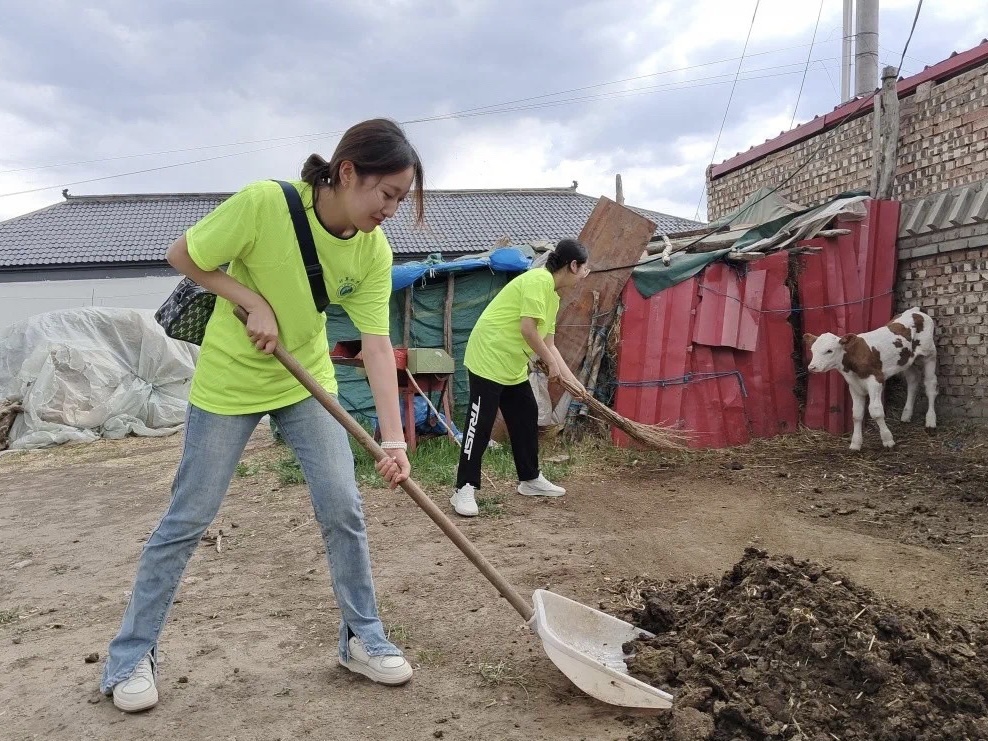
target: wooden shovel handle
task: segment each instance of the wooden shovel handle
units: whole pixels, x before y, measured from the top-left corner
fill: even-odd
[[[532,607],[476,548],[416,483],[410,477],[399,484],[411,498],[439,527],[443,532],[481,572],[527,622],[535,614]],[[278,342],[273,354],[285,367],[357,441],[374,457],[375,461],[380,461],[389,456],[372,437],[339,403],[333,395],[326,391],[304,367]],[[234,311],[235,315],[246,325],[248,315],[244,308],[237,306]]]

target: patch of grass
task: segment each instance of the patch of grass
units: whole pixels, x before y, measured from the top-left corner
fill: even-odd
[[[520,672],[509,662],[502,660],[497,662],[480,662],[478,665],[478,671],[485,684],[491,687],[497,687],[506,684],[510,684],[525,688],[526,675]]]
[[[300,485],[305,483],[305,478],[298,461],[290,450],[287,454],[270,464],[270,468],[277,476],[280,483],[286,486]]]
[[[481,495],[476,497],[476,500],[480,516],[498,519],[504,516],[504,495],[496,494],[498,495]]]
[[[453,488],[461,449],[447,438],[431,438],[421,442],[409,457],[412,468],[412,478],[424,487]],[[551,480],[564,479],[581,456],[553,441],[541,452],[541,466],[543,474]],[[483,472],[495,481],[515,481],[517,476],[510,444],[503,444],[498,447],[487,449],[483,462]],[[382,481],[375,471],[373,457],[358,444],[351,440],[358,482],[371,486],[382,486]],[[548,461],[562,453],[569,455],[568,460],[557,462]]]
[[[411,635],[409,629],[404,624],[398,623],[386,625],[386,638],[393,643],[400,645],[406,645],[410,640]]]
[[[20,615],[19,612],[19,608],[12,608],[5,610],[0,610],[0,625],[4,625],[12,623],[18,620]]]
[[[447,488],[453,487],[461,449],[446,437],[424,439],[409,457],[414,480],[424,487]],[[597,444],[585,442],[572,446],[555,439],[546,439],[541,444],[541,468],[544,475],[553,481],[565,478],[576,465],[585,460],[593,460]],[[517,476],[510,444],[506,443],[486,451],[483,462],[484,475],[496,481],[515,481]],[[356,481],[360,484],[372,487],[383,487],[383,481],[377,473],[374,460],[366,450],[351,438],[350,443],[354,461]],[[306,482],[297,461],[289,447],[284,446],[281,458],[267,467],[277,475],[280,482],[287,486]],[[237,467],[237,475],[243,477],[252,476],[261,469],[261,464],[248,464],[241,462]],[[489,504],[492,517],[499,506],[495,497]],[[555,457],[568,457],[553,463]],[[591,452],[589,456],[583,453],[584,448]]]
[[[443,660],[443,654],[441,650],[437,649],[421,649],[416,652],[416,659],[417,663],[423,666],[437,666],[441,664]]]
[[[253,463],[249,464],[245,462],[239,462],[235,470],[236,476],[242,478],[251,477],[257,474],[262,469],[262,465],[259,463]]]

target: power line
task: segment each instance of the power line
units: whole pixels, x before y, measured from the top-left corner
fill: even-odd
[[[0,170],[0,175],[45,169],[91,164],[137,158],[168,155],[245,145],[262,144],[292,140],[320,138],[341,134],[343,131],[329,131],[270,138],[249,140],[150,152],[121,155],[110,157]],[[676,68],[574,88],[557,91],[463,110],[457,113],[464,113],[511,105],[613,85],[712,66],[738,60],[737,56]],[[749,54],[748,58],[773,54],[805,48],[806,43]]]
[[[836,135],[841,127],[857,114],[877,96],[878,89],[858,100],[857,105],[852,108],[827,131],[819,133],[819,143],[793,171],[779,183],[749,205],[753,206],[771,196],[795,178],[797,174],[810,164],[828,142],[828,134],[832,132]],[[716,233],[724,231],[733,223],[734,219],[730,219],[717,228],[709,229],[685,246],[681,251],[685,251],[701,243],[708,237]],[[918,20],[923,0],[919,0],[911,31],[903,48],[902,59],[906,58],[906,53]],[[632,265],[614,267],[595,272],[607,272],[632,267],[662,259],[661,254],[651,258]],[[902,62],[900,59],[900,70]]]
[[[934,66],[935,63],[931,63],[917,57],[910,55],[905,55],[905,59],[906,58],[919,63],[927,67]],[[895,50],[880,44],[879,48],[887,52],[892,54],[896,53]]]
[[[424,118],[401,121],[403,125],[476,117],[570,105],[575,103],[624,97],[665,90],[679,90],[727,83],[719,78],[729,76],[725,74],[710,77],[674,82],[622,91],[614,91],[588,96],[488,110],[468,109],[464,111]],[[16,196],[142,174],[209,162],[232,157],[272,150],[300,143],[306,140],[283,143],[260,148],[229,153],[203,158],[108,175],[5,193],[0,194],[0,198]],[[799,66],[799,62],[785,65],[749,70],[741,81],[754,80],[796,74],[795,71],[751,77],[752,73]],[[323,138],[327,134],[313,134],[307,141],[314,141]],[[740,77],[736,75],[734,81],[735,87]]]
[[[801,96],[812,57],[813,48],[818,30],[824,4],[824,0],[821,0],[817,18],[814,28],[810,46],[808,53],[805,67],[797,96],[791,121],[790,128],[794,126],[795,121]]]
[[[714,150],[712,155],[710,165],[714,162],[721,137],[725,128],[738,77],[740,75],[748,45],[752,33],[755,20],[760,3],[760,0],[756,0],[755,6],[749,28],[736,73],[735,80],[730,92],[723,120],[715,142]],[[701,205],[705,192],[705,182],[696,208],[694,219],[699,218],[700,203]]]
[[[819,144],[807,156],[800,165],[793,170],[789,175],[763,195],[749,204],[749,208],[773,195],[794,178],[801,171],[814,160],[821,150],[828,142],[828,134],[832,132],[836,133],[845,123],[860,112],[877,94],[877,90],[857,101],[858,105],[848,112],[828,131],[819,133]],[[729,219],[719,227],[708,229],[676,253],[683,252],[701,243],[714,234],[727,231],[734,219]],[[661,254],[633,264],[617,266],[591,271],[595,273],[602,273],[631,268],[663,259]]]
[[[923,4],[923,0],[918,0],[917,6],[912,25],[909,34],[905,43],[897,70],[897,76],[901,70],[905,57],[919,18],[921,9]]]
[[[820,65],[826,74],[828,79],[835,94],[835,95],[839,100],[840,94],[828,67],[821,62]]]

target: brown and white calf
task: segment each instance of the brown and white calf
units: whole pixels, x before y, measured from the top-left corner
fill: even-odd
[[[893,437],[886,423],[882,396],[885,380],[903,372],[907,382],[907,397],[901,420],[907,422],[911,420],[921,376],[929,406],[924,424],[929,432],[936,428],[935,400],[937,395],[936,361],[937,353],[934,342],[934,324],[932,318],[915,307],[904,312],[887,325],[862,334],[847,334],[840,338],[829,332],[817,337],[806,333],[804,340],[812,356],[807,369],[811,372],[839,371],[847,382],[852,398],[854,427],[850,449],[856,451],[862,448],[862,423],[864,416],[866,397],[870,400],[867,409],[879,428],[883,444],[887,449],[894,446]]]

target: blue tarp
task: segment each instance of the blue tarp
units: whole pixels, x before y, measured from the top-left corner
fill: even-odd
[[[416,262],[394,265],[392,269],[393,290],[398,291],[411,285],[424,276],[467,271],[488,268],[496,272],[522,272],[528,269],[532,261],[519,247],[503,247],[495,249],[481,257],[473,257],[449,261],[432,261]]]

